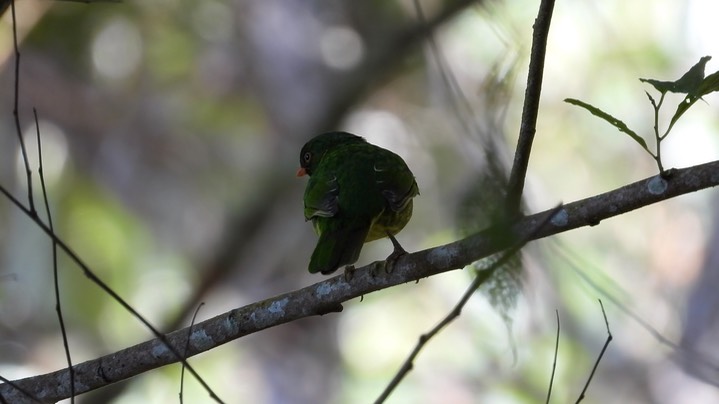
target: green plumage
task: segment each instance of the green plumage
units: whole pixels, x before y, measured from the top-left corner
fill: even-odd
[[[306,220],[311,220],[319,237],[308,268],[311,273],[320,272],[324,274],[332,273],[340,266],[353,264],[358,258],[364,243],[396,234],[404,228],[412,214],[412,198],[419,194],[414,176],[401,157],[390,151],[368,143],[363,138],[344,132],[329,132],[317,136],[304,145],[300,154],[300,169],[297,176],[306,174],[310,176],[304,196],[304,213]]]

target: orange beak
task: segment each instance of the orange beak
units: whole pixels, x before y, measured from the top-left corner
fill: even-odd
[[[296,175],[297,177],[301,177],[307,174],[306,169],[304,167],[300,167],[297,172]]]

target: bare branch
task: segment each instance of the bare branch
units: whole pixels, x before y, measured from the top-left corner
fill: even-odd
[[[507,191],[507,207],[506,213],[509,218],[514,217],[520,214],[520,206],[533,140],[536,132],[536,128],[543,75],[543,70],[550,24],[554,6],[554,0],[542,0],[539,9],[538,15],[535,21],[527,84],[520,127],[520,131]]]
[[[53,239],[52,244],[52,256],[53,278],[55,301],[55,306],[61,333],[66,359],[68,365],[70,384],[70,399],[72,404],[75,404],[75,399],[74,382],[75,378],[65,324],[61,305],[58,272],[57,244]],[[34,120],[35,120],[39,167],[38,170],[41,186],[43,199],[50,231],[54,233],[54,228],[50,206],[46,186],[43,167],[42,146],[38,119],[36,109],[33,109]]]
[[[188,336],[184,353],[186,357],[189,346],[190,341],[189,337],[192,333],[192,328],[196,320],[197,315],[204,304],[204,302],[201,302],[196,309],[192,317],[188,331]],[[180,404],[183,404],[184,374],[185,376],[185,366],[183,363],[182,365],[180,381],[180,385],[179,400]]]
[[[20,78],[19,74],[20,64],[20,55],[18,43],[16,12],[14,0],[10,0],[12,20],[13,43],[15,56],[14,73],[15,78],[14,89],[13,113],[16,132],[20,146],[23,159],[26,176],[27,190],[28,194],[29,210],[30,214],[36,215],[33,196],[32,185],[32,174],[25,144],[22,134],[21,126],[19,116],[19,96]]]
[[[549,404],[556,370],[558,351],[560,335],[560,321],[559,317],[558,310],[555,310],[557,325],[555,345],[553,362],[549,385],[547,393],[546,404]]]

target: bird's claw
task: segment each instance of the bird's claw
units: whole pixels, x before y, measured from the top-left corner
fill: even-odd
[[[387,234],[391,241],[393,245],[394,249],[392,253],[386,258],[384,267],[385,273],[390,274],[393,270],[397,260],[402,256],[407,254],[407,251],[403,248],[392,234],[388,233]]]
[[[376,261],[371,264],[369,271],[370,277],[376,277],[382,272],[388,275],[391,274],[398,259],[407,253],[392,234],[386,233],[392,242],[394,249],[392,253],[383,261]],[[345,281],[349,282],[352,278],[356,268],[352,265],[345,266]]]
[[[407,252],[403,250],[401,251],[395,251],[389,255],[385,261],[384,269],[387,274],[391,274],[398,259],[404,255],[408,254],[407,253]]]

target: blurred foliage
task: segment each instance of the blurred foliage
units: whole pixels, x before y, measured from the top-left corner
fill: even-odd
[[[418,250],[445,243],[482,228],[501,196],[492,183],[510,159],[518,127],[536,1],[487,1],[470,7],[457,0],[422,1],[429,22],[448,12],[433,34],[445,64],[442,69],[426,47],[411,1],[323,2],[216,0],[198,2],[173,0],[88,4],[26,0],[17,2],[22,50],[20,116],[27,136],[33,136],[32,107],[37,108],[46,142],[45,160],[55,159],[49,194],[58,233],[114,288],[159,327],[189,323],[187,314],[205,300],[199,319],[319,280],[305,271],[316,237],[302,216],[303,182],[294,180],[301,144],[326,128],[348,130],[403,156],[417,177],[422,194],[416,199],[414,217],[399,237],[405,249]],[[510,278],[524,289],[511,313],[516,362],[501,318],[481,294],[473,298],[458,320],[429,345],[390,402],[525,403],[544,401],[551,370],[558,307],[562,327],[553,400],[563,402],[576,399],[607,334],[596,299],[606,290],[635,315],[675,342],[684,336],[683,319],[694,319],[702,307],[715,307],[711,292],[698,287],[711,273],[703,264],[704,251],[718,250],[707,241],[715,205],[711,191],[690,195],[534,244],[525,257],[521,277]],[[716,8],[711,2],[635,1],[558,1],[550,34],[542,102],[525,198],[527,213],[593,195],[654,174],[655,169],[626,138],[607,136],[608,127],[562,103],[569,96],[621,111],[627,126],[640,128],[654,119],[635,77],[678,77],[702,55],[718,55]],[[348,302],[342,314],[294,322],[236,341],[192,360],[194,366],[227,402],[286,403],[370,402],[378,395],[419,338],[449,311],[475,274],[471,271],[457,271]],[[52,299],[50,242],[7,201],[0,201],[0,375],[11,378],[51,371],[65,366]],[[717,402],[717,389],[690,376],[672,359],[682,354],[662,344],[618,305],[606,305],[614,339],[588,392],[587,403],[654,402]],[[151,338],[147,331],[63,259],[60,268],[64,307],[74,361],[82,361]],[[678,133],[663,144],[662,159],[667,167],[695,165],[718,157],[716,94],[709,95],[672,129]],[[25,197],[12,116],[13,63],[8,13],[0,21],[0,138],[0,184]],[[132,379],[120,390],[108,389],[87,397],[86,402],[171,402],[177,398],[179,367],[173,366]],[[366,246],[358,264],[386,257],[392,246],[386,239]],[[717,318],[703,319],[690,341],[715,341]],[[185,380],[185,402],[207,402],[207,396],[194,382]],[[441,72],[451,72],[465,100],[450,89]],[[471,210],[471,223],[461,212]]]

